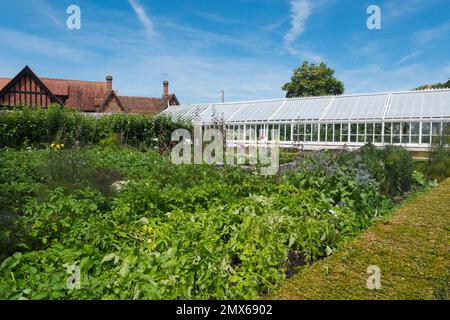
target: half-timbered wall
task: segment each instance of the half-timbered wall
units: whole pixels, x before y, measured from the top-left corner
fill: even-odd
[[[61,103],[45,86],[30,69],[26,68],[20,72],[0,93],[0,105],[13,106],[35,106],[46,107],[53,103]]]

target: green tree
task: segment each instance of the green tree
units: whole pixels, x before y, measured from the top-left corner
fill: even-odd
[[[341,95],[344,91],[344,84],[333,76],[335,71],[322,62],[318,65],[304,61],[302,65],[294,71],[290,82],[286,83],[282,88],[286,93],[286,98],[311,96],[334,95]]]
[[[447,82],[443,83],[438,83],[431,85],[431,89],[448,88],[450,88],[450,77],[449,80]],[[422,85],[424,86],[420,86],[416,88],[414,89],[416,90],[421,90],[428,89],[429,87],[429,85]]]

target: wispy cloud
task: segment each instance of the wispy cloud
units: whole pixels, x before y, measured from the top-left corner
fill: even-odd
[[[428,29],[424,29],[417,32],[413,35],[414,40],[420,44],[425,44],[431,42],[440,38],[444,36],[450,32],[450,22],[447,22],[442,24],[437,27]]]
[[[93,58],[95,55],[90,51],[72,47],[73,46],[62,41],[52,40],[42,37],[32,35],[18,31],[0,27],[0,34],[2,34],[2,39],[8,44],[8,48],[18,52],[26,53],[28,52],[32,52],[37,55],[53,58],[66,60],[73,62],[81,62],[87,59]]]
[[[406,62],[407,61],[415,58],[422,55],[424,52],[420,50],[417,50],[413,52],[401,58],[401,59],[394,63],[394,65],[399,65]]]
[[[134,11],[138,17],[140,21],[144,27],[146,31],[148,36],[151,38],[153,38],[157,36],[157,34],[154,28],[154,24],[145,10],[137,1],[138,0],[128,0]]]
[[[315,62],[323,61],[323,57],[320,55],[304,49],[305,45],[299,46],[294,44],[295,40],[300,36],[301,36],[306,29],[306,23],[312,13],[312,6],[309,0],[290,0],[291,11],[290,20],[291,27],[284,37],[284,47],[287,52],[291,55],[297,57],[301,59],[306,59]]]
[[[307,0],[290,0],[291,10],[291,27],[287,34],[284,37],[284,43],[286,47],[290,47],[293,43],[305,30],[305,25],[308,19],[311,15],[311,3]]]
[[[346,88],[350,88],[346,93],[365,92],[387,91],[406,90],[410,90],[426,83],[435,83],[440,80],[448,78],[448,74],[445,69],[440,66],[432,68],[423,64],[413,64],[405,66],[400,66],[396,68],[388,67],[383,67],[376,64],[372,64],[363,67],[343,70],[337,70],[336,75],[340,80],[344,81]]]
[[[239,24],[243,22],[243,21],[224,16],[215,12],[211,12],[197,11],[198,12],[194,12],[194,14],[200,17],[216,23],[223,24]]]
[[[385,4],[386,11],[389,17],[399,17],[403,16],[417,12],[427,6],[432,5],[440,1],[438,0],[391,0]]]
[[[54,9],[52,5],[50,5],[48,1],[44,0],[33,0],[29,2],[33,7],[38,12],[46,17],[51,22],[59,27],[64,28],[66,27],[62,21],[58,18],[56,17],[58,16]]]

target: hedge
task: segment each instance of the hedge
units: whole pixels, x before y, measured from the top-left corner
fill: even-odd
[[[40,148],[54,142],[64,143],[68,146],[96,144],[103,142],[117,142],[136,147],[163,147],[169,145],[172,131],[179,128],[190,129],[190,123],[175,121],[165,117],[133,114],[118,114],[94,116],[64,107],[52,106],[46,109],[23,107],[8,111],[0,111],[0,148],[7,147],[21,149],[29,147]]]

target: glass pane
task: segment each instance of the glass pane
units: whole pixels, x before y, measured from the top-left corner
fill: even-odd
[[[358,124],[358,134],[364,136],[365,134],[365,125],[363,122],[362,124]]]
[[[443,134],[446,135],[450,135],[450,122],[444,122],[443,125]]]
[[[415,144],[419,143],[419,136],[417,135],[411,135],[411,142],[409,142]]]
[[[341,142],[341,124],[335,124],[334,127],[334,142]]]
[[[375,134],[377,135],[381,135],[382,129],[382,124],[380,123],[376,123],[375,126]]]
[[[432,135],[436,136],[439,135],[440,135],[441,131],[441,123],[439,122],[433,122],[432,125]]]
[[[402,134],[401,139],[401,143],[410,143],[409,139],[409,137],[410,139],[409,134]]]
[[[326,124],[322,124],[321,126],[320,124],[320,141],[322,142],[326,142],[326,131],[327,127]]]
[[[384,126],[384,143],[392,144],[391,132],[392,134],[392,123],[385,123]]]
[[[286,131],[286,125],[284,124],[280,124],[280,131],[279,133],[281,142],[282,141],[286,141],[286,135],[285,137]]]
[[[358,136],[358,142],[364,143],[365,141],[366,136],[362,134],[361,134],[359,135]]]
[[[429,135],[430,133],[430,123],[426,122],[428,123],[422,123],[422,135]]]
[[[304,141],[309,142],[311,141],[312,127],[312,125],[310,124],[306,124],[305,129],[305,134]]]
[[[438,135],[434,136],[432,136],[432,144],[441,144],[442,137]]]
[[[412,123],[411,124],[411,134],[414,135],[419,135],[420,123],[416,122]]]
[[[305,134],[307,135],[311,135],[311,124],[306,124],[305,129]]]
[[[442,130],[444,138],[444,143],[446,144],[450,144],[450,122],[446,122],[444,123],[443,124],[443,128]]]
[[[392,129],[392,123],[385,123],[384,126],[384,134],[387,135],[391,135]]]
[[[348,133],[349,135],[349,124],[342,124],[342,138],[341,142],[348,142],[349,140]]]
[[[318,141],[318,132],[319,128],[318,124],[313,124],[312,133],[313,133],[312,140],[314,142]]]
[[[287,124],[286,127],[286,141],[291,141],[291,129],[292,125],[291,124]]]
[[[366,126],[366,132],[367,136],[372,135],[373,135],[374,131],[374,124],[372,123],[367,123]]]
[[[402,123],[402,135],[408,135],[409,137],[410,127],[410,123]]]
[[[333,124],[328,124],[327,127],[327,141],[329,142],[333,142]]]
[[[392,143],[400,143],[400,137],[401,123],[393,123],[393,138]]]
[[[342,124],[342,134],[344,135],[348,135],[348,133],[349,125],[347,124]]]

